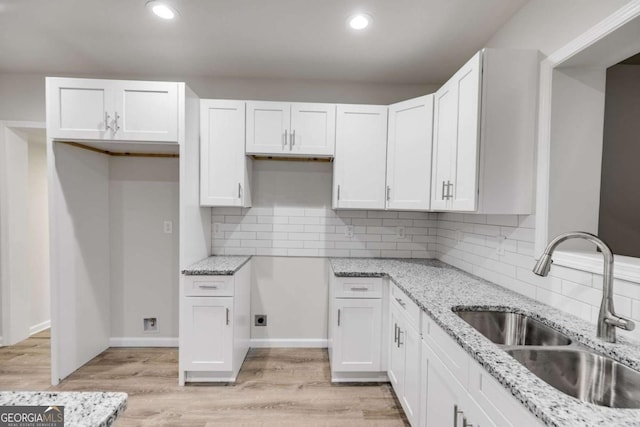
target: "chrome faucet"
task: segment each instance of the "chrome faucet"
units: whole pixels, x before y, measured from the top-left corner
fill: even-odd
[[[551,256],[559,244],[569,239],[578,238],[584,239],[593,243],[600,249],[604,256],[603,287],[603,295],[600,308],[597,327],[597,337],[607,342],[616,343],[616,327],[629,331],[632,331],[635,327],[635,322],[616,315],[614,311],[613,296],[613,254],[609,246],[595,235],[585,232],[576,231],[561,234],[552,240],[545,249],[543,254],[534,267],[533,272],[540,276],[547,276],[550,270],[552,260]]]

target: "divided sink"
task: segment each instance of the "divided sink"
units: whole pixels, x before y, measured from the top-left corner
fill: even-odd
[[[494,343],[499,345],[510,355],[540,379],[560,391],[581,401],[613,408],[627,408],[640,409],[640,373],[608,357],[591,350],[578,343],[573,343],[570,338],[558,331],[526,315],[511,312],[489,311],[468,311],[461,307],[453,310],[457,315]]]
[[[576,349],[523,349],[507,349],[508,353],[546,383],[567,394],[580,400],[598,405],[614,408],[640,408],[640,373],[625,366],[607,357],[588,351]]]
[[[510,312],[486,311],[459,311],[453,310],[456,314],[490,340],[496,344],[508,346],[523,345],[551,346],[566,345],[571,344],[571,339],[559,332],[528,316]]]

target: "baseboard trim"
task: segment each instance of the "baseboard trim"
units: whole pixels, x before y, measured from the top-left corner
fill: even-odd
[[[328,339],[250,339],[250,348],[328,348]]]
[[[51,326],[51,320],[48,320],[35,325],[34,325],[29,328],[29,334],[30,336],[50,328]]]
[[[178,343],[179,341],[177,337],[111,337],[109,340],[109,346],[112,347],[178,347]]]

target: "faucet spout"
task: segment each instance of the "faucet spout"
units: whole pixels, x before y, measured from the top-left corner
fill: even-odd
[[[616,327],[630,331],[634,329],[635,325],[633,321],[626,319],[615,314],[613,303],[613,254],[610,248],[606,243],[596,236],[586,232],[576,231],[561,234],[554,238],[546,247],[543,254],[534,267],[533,272],[538,275],[543,276],[547,276],[550,270],[552,259],[552,255],[559,244],[569,239],[577,238],[584,239],[593,243],[599,248],[604,257],[603,280],[603,295],[600,308],[597,329],[597,337],[607,342],[616,342]]]

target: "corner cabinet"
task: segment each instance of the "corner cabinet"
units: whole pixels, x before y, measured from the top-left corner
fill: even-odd
[[[484,49],[476,54],[435,93],[434,108],[433,154],[431,182],[431,210],[450,211],[475,212],[485,214],[530,214],[533,208],[533,177],[536,117],[537,108],[538,52],[530,50]]]
[[[251,261],[249,261],[232,276],[182,276],[180,297],[179,385],[183,385],[187,382],[234,382],[238,374],[249,348],[250,336],[250,289]]]
[[[428,210],[430,205],[431,156],[432,152],[433,95],[428,95],[390,105],[388,111],[388,133],[386,169],[386,208],[398,210]]]
[[[329,352],[332,382],[353,382],[386,381],[386,357],[383,344],[384,331],[383,313],[386,300],[383,296],[386,288],[386,280],[382,278],[361,278],[335,277],[330,269],[329,273],[330,281]]]
[[[337,209],[385,209],[385,179],[387,130],[387,107],[372,105],[338,105],[336,121],[336,157],[334,162],[332,208]]]
[[[179,103],[179,83],[167,82],[131,81],[69,78],[46,78],[47,111],[47,136],[54,139],[79,140],[138,141],[145,142],[178,142]]]
[[[288,157],[333,157],[335,149],[335,140],[336,106],[332,104],[267,102],[259,101],[247,101],[247,127],[246,154],[257,155]]]
[[[201,100],[200,123],[200,206],[236,206],[247,207],[251,206],[251,159],[245,156],[245,101],[211,100]]]

